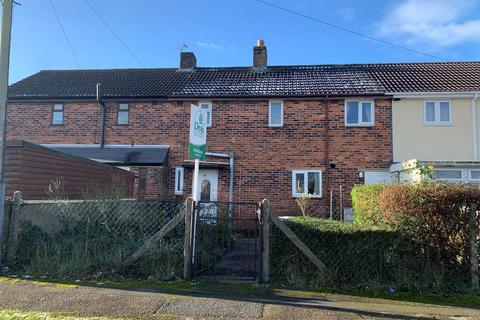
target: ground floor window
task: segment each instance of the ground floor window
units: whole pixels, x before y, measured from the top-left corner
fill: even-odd
[[[320,198],[322,194],[322,170],[292,170],[292,197],[298,197],[303,196]]]
[[[435,169],[433,174],[435,179],[442,181],[450,183],[458,183],[462,182],[469,183],[480,183],[480,169],[451,168],[439,168]]]
[[[176,167],[175,170],[175,186],[174,193],[177,195],[182,195],[183,193],[184,172],[184,168],[182,167]]]

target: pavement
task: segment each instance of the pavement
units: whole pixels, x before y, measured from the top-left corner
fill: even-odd
[[[25,311],[38,311],[78,317],[94,317],[99,316],[116,318],[151,319],[273,319],[297,320],[314,319],[448,319],[455,320],[480,319],[480,310],[403,302],[341,295],[326,294],[304,297],[280,292],[272,295],[242,295],[229,292],[204,292],[183,290],[163,292],[151,289],[143,289],[129,290],[67,285],[20,280],[18,281],[0,281],[0,309],[13,309]]]

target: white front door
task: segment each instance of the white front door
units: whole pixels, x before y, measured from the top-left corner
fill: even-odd
[[[199,169],[199,186],[197,189],[198,195],[198,199],[200,199],[200,215],[204,217],[209,217],[213,219],[210,223],[215,223],[217,214],[217,203],[213,203],[217,201],[218,177],[218,170],[212,169]]]
[[[218,177],[218,170],[212,169],[199,169],[199,185],[197,189],[198,194],[198,198],[202,202],[213,202],[217,201]]]

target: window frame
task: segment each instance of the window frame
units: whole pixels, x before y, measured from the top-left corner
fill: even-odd
[[[424,116],[423,115],[424,125],[427,125],[425,126],[451,125],[453,121],[452,118],[453,115],[452,108],[451,100],[424,100],[424,106],[423,110]],[[440,104],[443,103],[448,103],[449,109],[449,121],[441,121],[440,118]],[[427,121],[427,103],[432,103],[434,104],[435,112],[435,120],[433,121]]]
[[[268,115],[268,126],[271,127],[283,127],[284,121],[284,101],[282,100],[269,100]],[[278,103],[280,104],[281,114],[280,120],[281,120],[279,124],[273,124],[272,121],[272,104],[275,104]]]
[[[62,103],[54,103],[52,106],[51,121],[51,125],[56,126],[63,126],[65,122],[65,105]],[[61,113],[62,115],[62,119],[61,123],[54,123],[54,117],[55,113]],[[57,106],[61,106],[61,111],[60,109],[56,109]]]
[[[208,110],[210,113],[210,120],[207,115],[207,128],[211,127],[213,122],[213,105],[211,101],[199,101],[199,107],[203,110]],[[208,106],[208,109],[204,109],[203,106],[206,105]],[[211,121],[208,121],[209,120]]]
[[[433,175],[434,174],[434,178],[439,181],[443,181],[449,183],[453,183],[466,182],[467,175],[466,177],[465,173],[465,169],[459,168],[441,168],[437,169],[434,169]],[[447,178],[438,178],[435,176],[435,172],[437,172],[438,171],[459,171],[461,174],[461,178],[458,179],[454,178],[455,179]]]
[[[292,197],[297,198],[303,196],[310,198],[322,198],[323,190],[323,175],[322,170],[318,169],[294,169],[296,170],[292,170]],[[320,181],[319,190],[319,194],[317,195],[312,195],[308,194],[308,173],[319,173],[319,183]],[[304,186],[307,186],[306,191],[307,192],[300,193],[296,192],[296,174],[298,174],[300,173],[304,174]]]
[[[174,194],[177,195],[183,195],[184,193],[184,168],[182,167],[175,167],[174,189]]]
[[[470,183],[480,183],[480,179],[476,179],[472,178],[472,171],[479,171],[480,173],[480,169],[468,169],[468,179]]]
[[[345,99],[344,106],[344,120],[345,126],[350,127],[371,127],[375,125],[375,100],[363,99]],[[348,104],[350,102],[357,102],[359,107],[358,114],[358,122],[356,123],[348,123],[347,119]],[[371,107],[371,121],[369,122],[364,122],[362,118],[363,112],[363,104],[366,103],[370,103]]]
[[[125,103],[123,102],[117,104],[117,119],[116,124],[120,126],[128,126],[130,123],[130,110],[131,108],[129,103]],[[119,116],[120,112],[126,112],[127,114],[127,123],[119,123]],[[122,105],[126,105],[127,107],[127,109],[120,109],[121,104]]]

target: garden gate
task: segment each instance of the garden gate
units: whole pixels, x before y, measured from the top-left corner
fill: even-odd
[[[252,202],[197,202],[194,207],[192,234],[192,247],[193,251],[192,268],[192,276],[197,279],[212,280],[247,280],[254,281],[259,279],[261,267],[261,226],[259,218],[260,211],[258,203]]]

